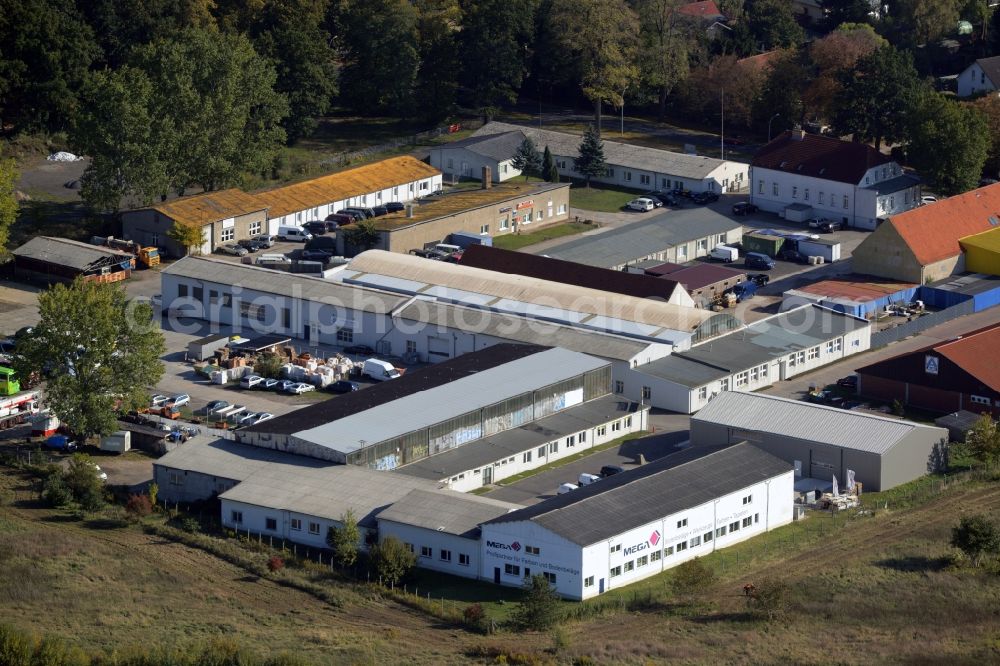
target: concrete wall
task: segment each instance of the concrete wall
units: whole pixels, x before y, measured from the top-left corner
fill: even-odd
[[[136,210],[122,213],[123,235],[125,239],[135,240],[143,245],[150,245],[164,248],[173,256],[183,256],[187,254],[187,250],[165,235],[174,224],[174,220],[153,209]],[[256,235],[268,232],[267,215],[265,209],[242,215],[213,221],[202,226],[207,240],[200,249],[201,253],[206,254],[213,252],[215,248],[222,244],[250,238]]]
[[[396,252],[405,253],[412,249],[420,249],[431,243],[444,242],[450,233],[462,231],[487,236],[507,235],[519,230],[530,231],[535,227],[569,219],[569,183],[561,188],[532,195],[519,196],[480,208],[464,211],[445,217],[381,232],[380,249]],[[517,205],[529,202],[533,204],[517,210]],[[487,233],[482,233],[485,226]],[[342,255],[345,248],[340,248]]]
[[[234,487],[239,481],[222,477],[218,477],[197,472],[177,469],[158,464],[153,464],[153,481],[159,486],[158,497],[167,502],[175,502],[188,503],[207,500]]]
[[[225,527],[239,531],[249,531],[255,535],[260,534],[265,544],[270,536],[274,541],[285,539],[308,547],[327,550],[326,537],[329,527],[339,528],[343,525],[337,520],[309,515],[298,512],[221,499],[221,522]],[[358,543],[358,549],[363,551],[367,549],[365,540],[368,530],[362,527],[360,530],[361,536]],[[270,518],[275,521],[275,529],[268,529],[266,520]],[[242,520],[237,521],[234,512],[241,515]]]
[[[456,179],[480,179],[483,166],[490,168],[492,182],[499,183],[510,179],[522,173],[510,164],[510,160],[504,160],[502,164],[494,159],[480,155],[462,147],[450,147],[446,145],[441,147],[430,149],[430,164],[444,173],[449,180]]]
[[[919,284],[924,282],[922,268],[909,246],[890,223],[882,224],[856,247],[852,254],[852,269],[856,274],[869,275]]]
[[[478,540],[465,538],[455,535],[397,522],[378,519],[380,542],[391,536],[410,546],[417,557],[417,567],[467,578],[478,578],[481,572],[480,545]],[[466,563],[461,562],[466,558]]]
[[[936,428],[932,431],[917,430],[889,450],[883,457],[881,489],[889,489],[920,477],[932,471],[930,467],[931,456],[935,446],[943,440],[947,442],[949,438],[947,429]]]

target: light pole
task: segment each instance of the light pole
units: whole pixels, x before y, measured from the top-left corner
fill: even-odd
[[[625,93],[627,90],[627,85],[623,90],[622,98],[621,103],[621,114],[620,135],[624,137],[624,115]]]
[[[775,113],[770,119],[768,125],[768,142],[770,142],[771,138],[771,124],[775,118],[779,117],[781,113]]]

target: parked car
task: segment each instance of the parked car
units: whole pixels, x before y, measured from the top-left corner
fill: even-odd
[[[221,245],[215,248],[216,253],[234,256],[244,256],[248,254],[248,250],[234,243]]]
[[[808,257],[804,254],[796,250],[784,249],[779,252],[779,258],[783,260],[803,264],[808,263]]]
[[[837,380],[837,386],[854,391],[856,391],[858,386],[858,376],[853,374],[848,376],[841,378]]]
[[[760,273],[756,274],[751,274],[747,275],[747,280],[754,282],[758,287],[762,287],[768,284],[770,279],[769,275]]]
[[[820,218],[810,218],[807,222],[807,226],[812,229],[818,229],[825,223],[829,221],[824,218]]]
[[[693,195],[691,197],[694,202],[700,204],[704,204],[713,203],[719,200],[719,194],[711,191],[705,191]]]
[[[315,235],[324,235],[328,230],[326,222],[315,220],[306,222],[303,227],[311,233]]]
[[[258,387],[263,381],[264,378],[260,376],[251,374],[249,375],[245,375],[240,381],[240,387],[246,389],[252,389]]]
[[[267,378],[258,386],[265,390],[276,390],[279,383],[278,379],[271,378]]]
[[[389,202],[384,205],[389,213],[405,211],[405,205],[401,202]]]
[[[283,241],[292,241],[305,242],[312,240],[313,236],[309,231],[298,226],[290,225],[283,225],[278,227],[278,240]]]
[[[598,475],[586,473],[580,473],[578,480],[578,485],[582,486],[589,485],[594,482],[599,481],[602,477]]]
[[[237,421],[238,425],[243,426],[250,425],[255,422],[259,414],[259,413],[251,412],[240,416]]]
[[[732,213],[737,216],[742,216],[758,212],[759,210],[758,206],[749,202],[740,202],[732,205]]]
[[[721,244],[713,248],[709,255],[710,259],[715,260],[722,261],[726,263],[730,263],[739,260],[739,254],[738,249]]]
[[[289,392],[292,387],[298,383],[290,380],[279,380],[275,389],[280,392]]]
[[[931,195],[921,195],[920,205],[924,205],[932,203],[936,203],[938,201],[936,197]]]
[[[326,221],[328,224],[328,229],[331,223],[338,226],[351,224],[356,221],[354,216],[346,214],[335,214],[327,215]]]
[[[169,398],[164,395],[159,394],[151,396],[150,401],[150,406],[155,409],[158,409],[163,406],[167,403]]]
[[[177,408],[181,406],[189,404],[191,399],[189,394],[179,394],[174,396],[169,400],[167,404]]]
[[[604,478],[620,473],[624,472],[625,470],[622,466],[614,465],[606,465],[601,468],[600,472],[600,476]]]
[[[216,400],[208,403],[204,409],[205,414],[208,415],[218,412],[229,407],[230,403],[224,400]]]
[[[680,203],[675,196],[669,193],[660,192],[653,195],[648,195],[655,200],[659,200],[664,206],[668,206],[675,207],[680,206]]]
[[[238,246],[245,248],[251,254],[267,247],[262,241],[251,239],[244,239],[237,241]]]
[[[819,227],[819,231],[823,233],[832,233],[840,230],[844,228],[843,222],[838,220],[827,220]]]
[[[58,434],[48,437],[44,442],[44,447],[55,450],[62,450],[68,452],[74,452],[78,447],[77,443],[71,440],[67,436]]]
[[[264,248],[272,248],[276,241],[276,237],[268,234],[262,234],[253,237],[252,240],[258,241],[262,244]]]
[[[360,221],[366,218],[360,211],[346,209],[338,210],[335,215],[350,218],[351,223]]]
[[[372,208],[375,217],[386,215],[389,213],[387,206],[377,205]]]
[[[660,198],[658,194],[654,192],[643,194],[641,198],[646,198],[653,202],[654,208],[658,208],[663,206],[664,202]]]
[[[365,345],[352,345],[345,348],[344,352],[348,354],[365,355],[375,355],[375,350],[369,346]]]
[[[267,420],[275,418],[275,414],[264,412],[258,414],[256,419],[253,423],[260,423]]]
[[[745,255],[744,262],[745,267],[757,270],[769,270],[774,268],[775,264],[773,260],[768,256],[764,254],[755,252],[749,252]]]
[[[651,199],[644,197],[639,197],[628,202],[625,207],[625,209],[642,212],[654,211],[655,205]]]
[[[288,392],[297,395],[315,390],[316,388],[314,385],[302,382],[294,384],[286,390]]]
[[[334,393],[347,393],[360,390],[360,385],[355,382],[347,380],[340,380],[329,384],[325,389]]]
[[[301,252],[300,257],[302,260],[313,261],[321,261],[325,263],[327,261],[334,255],[326,249],[306,249]]]
[[[560,495],[568,493],[578,489],[578,485],[571,483],[562,483],[559,487],[556,494]]]

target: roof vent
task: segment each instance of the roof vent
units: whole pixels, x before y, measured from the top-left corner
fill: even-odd
[[[995,216],[989,216],[988,220],[991,226],[996,226],[1000,225],[1000,220]]]

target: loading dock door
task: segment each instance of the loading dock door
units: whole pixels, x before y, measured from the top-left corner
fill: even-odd
[[[451,354],[451,341],[447,338],[432,337],[428,336],[428,352],[429,356],[435,356],[441,358],[450,358]]]

